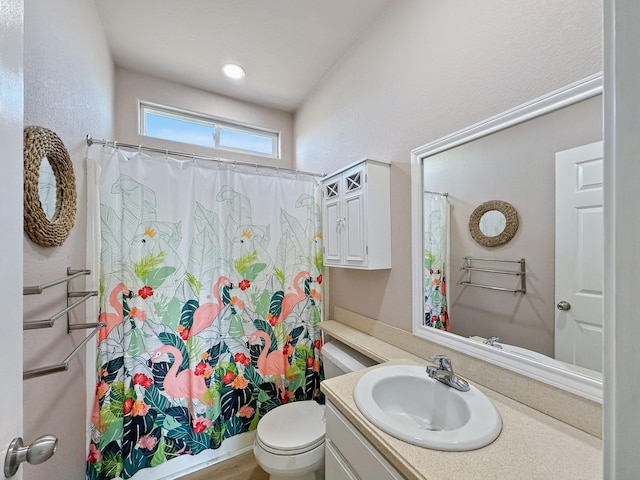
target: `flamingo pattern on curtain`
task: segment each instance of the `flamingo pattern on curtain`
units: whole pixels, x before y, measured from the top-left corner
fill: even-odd
[[[294,400],[321,399],[320,331],[317,327],[322,315],[322,249],[320,227],[319,188],[313,177],[199,160],[182,161],[103,147],[100,151],[100,220],[101,226],[100,321],[105,323],[98,336],[97,380],[86,479],[130,478],[137,470],[157,466],[177,456],[218,448],[224,439],[256,428],[260,418],[273,408]]]
[[[424,258],[424,325],[442,330],[449,331],[450,325],[448,311],[446,283],[446,276],[449,263],[449,213],[450,205],[447,197],[441,194],[424,192]]]

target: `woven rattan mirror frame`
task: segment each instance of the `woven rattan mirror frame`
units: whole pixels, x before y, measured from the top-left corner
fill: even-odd
[[[474,210],[471,215],[469,221],[469,230],[474,240],[479,244],[486,247],[493,247],[505,244],[511,240],[517,231],[519,226],[519,222],[516,209],[510,204],[506,202],[498,200],[492,200],[483,203]],[[480,221],[483,215],[488,212],[495,210],[501,212],[504,216],[506,220],[506,225],[504,230],[499,235],[491,237],[485,235],[480,229]]]
[[[24,228],[30,239],[39,245],[47,247],[61,246],[66,239],[75,223],[77,195],[74,170],[69,154],[60,138],[52,131],[43,127],[32,126],[24,128]],[[46,156],[48,160],[56,178],[56,206],[54,215],[49,220],[42,207],[38,187],[41,162]]]

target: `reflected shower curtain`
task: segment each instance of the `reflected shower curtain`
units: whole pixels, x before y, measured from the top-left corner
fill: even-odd
[[[449,213],[450,205],[448,199],[445,195],[425,192],[424,197],[424,279],[424,325],[435,328],[448,331],[450,327],[447,304],[446,277],[449,261]]]
[[[130,478],[137,470],[158,465],[174,457],[219,447],[224,439],[255,428],[263,414],[286,402],[319,398],[321,339],[317,326],[321,318],[322,265],[318,186],[315,179],[273,170],[243,167],[212,161],[191,160],[183,161],[104,148],[98,150],[101,230],[100,321],[106,323],[99,333],[96,392],[87,470],[87,479]]]

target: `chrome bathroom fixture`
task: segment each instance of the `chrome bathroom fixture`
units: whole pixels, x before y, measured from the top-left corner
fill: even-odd
[[[46,461],[56,453],[58,438],[54,435],[48,434],[39,437],[30,444],[25,446],[21,437],[14,438],[11,443],[8,449],[4,465],[4,476],[11,479],[16,473],[21,463],[25,461],[33,465],[37,465]]]

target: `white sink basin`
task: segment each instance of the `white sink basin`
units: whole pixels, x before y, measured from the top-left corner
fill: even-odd
[[[372,423],[385,432],[403,441],[426,448],[448,451],[463,451],[476,449],[487,445],[495,440],[501,432],[502,424],[500,414],[488,398],[473,385],[468,392],[461,392],[429,377],[424,366],[404,365],[387,365],[372,370],[361,377],[354,390],[354,400],[361,413]]]

